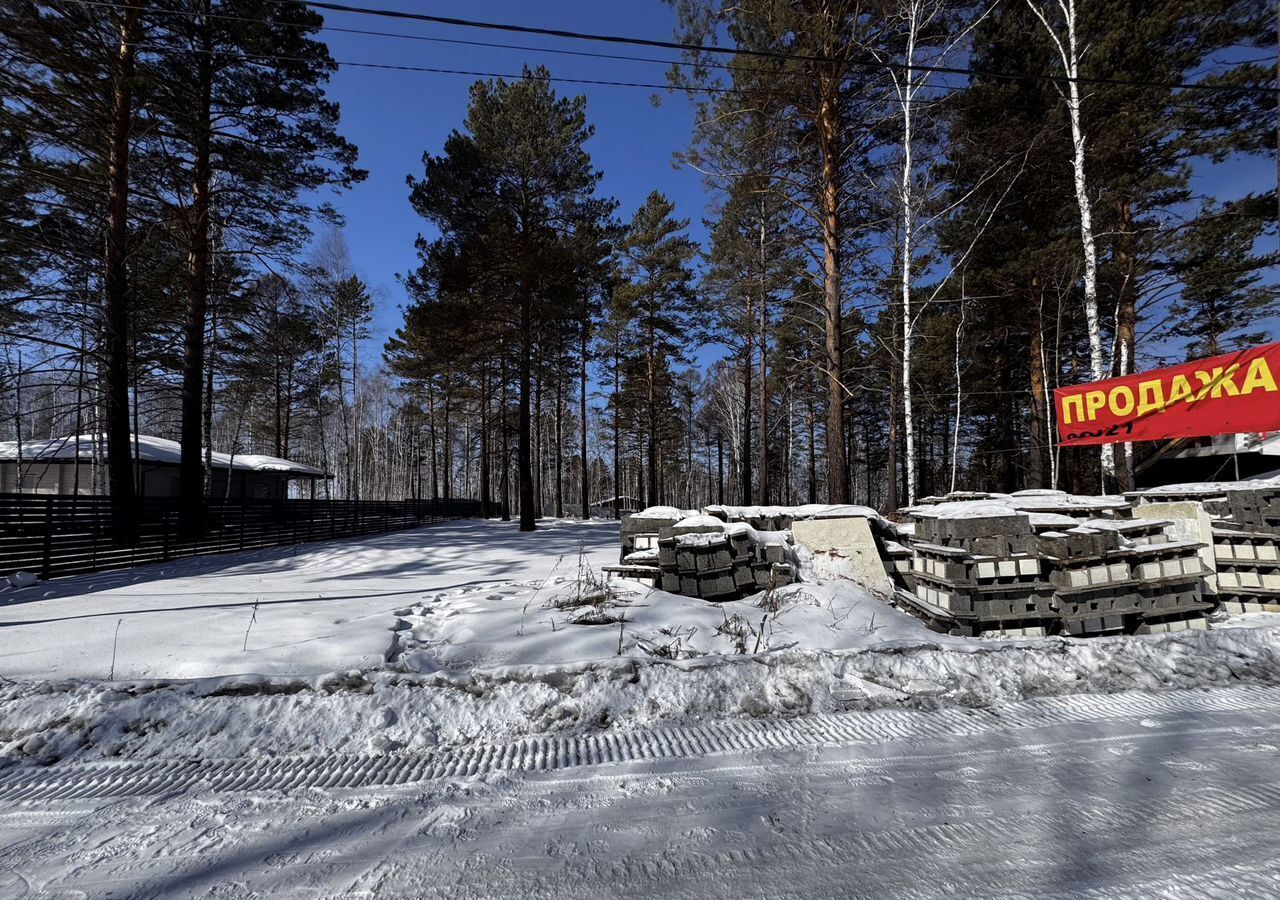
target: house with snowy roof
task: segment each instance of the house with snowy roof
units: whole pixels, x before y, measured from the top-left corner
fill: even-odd
[[[1136,486],[1151,487],[1173,483],[1233,481],[1243,479],[1266,479],[1280,476],[1280,433],[1239,433],[1193,438],[1183,438],[1170,441],[1135,466]]]
[[[95,480],[95,468],[106,469],[106,443],[101,435],[78,435],[42,440],[0,442],[0,493],[71,494],[92,495],[95,483],[106,484],[103,470]],[[282,499],[290,497],[290,483],[300,481],[300,494],[314,497],[316,482],[331,476],[317,467],[276,457],[257,454],[215,452],[211,453],[211,497]],[[130,441],[139,496],[150,497],[177,497],[181,448],[179,442],[148,435],[138,435]]]

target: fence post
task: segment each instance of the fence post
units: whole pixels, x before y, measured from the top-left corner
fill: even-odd
[[[42,579],[47,580],[51,577],[52,549],[53,521],[53,499],[50,497],[45,499],[45,528],[43,550]]]

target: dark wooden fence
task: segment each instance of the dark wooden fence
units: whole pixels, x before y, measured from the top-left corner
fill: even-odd
[[[27,570],[45,579],[191,557],[400,530],[450,519],[479,516],[480,504],[472,500],[382,501],[228,499],[210,501],[203,526],[195,536],[185,535],[179,526],[180,506],[175,498],[141,498],[135,540],[124,546],[113,532],[110,502],[108,497],[0,493],[0,575]]]

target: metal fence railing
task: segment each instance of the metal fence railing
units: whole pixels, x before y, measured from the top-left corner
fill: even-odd
[[[115,527],[110,497],[2,493],[0,497],[0,576],[25,570],[45,579],[210,554],[231,552],[399,530],[452,519],[479,516],[480,502],[466,499],[397,501],[217,499],[209,501],[197,529],[182,521],[182,509],[176,498],[139,498],[132,539],[123,542]]]

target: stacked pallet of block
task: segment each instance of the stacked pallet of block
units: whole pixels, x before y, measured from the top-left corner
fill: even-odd
[[[1196,502],[1213,517],[1212,534],[1215,577],[1211,578],[1221,608],[1227,613],[1280,612],[1280,484],[1273,482],[1229,482],[1174,485],[1138,492],[1131,496],[1140,504],[1163,502]]]
[[[993,632],[1027,636],[1058,633],[1086,635],[1138,630],[1170,630],[1201,619],[1206,607],[1201,588],[1207,570],[1198,555],[1201,544],[1169,540],[1161,522],[1082,518],[1097,511],[1099,505],[1081,502],[1084,498],[1053,498],[1047,496],[1033,505],[1072,511],[1078,515],[1015,510],[1008,497],[913,508],[916,527],[911,574],[915,590],[901,598],[932,624],[969,634]]]
[[[1052,617],[1052,591],[1036,553],[1035,538],[1028,515],[970,500],[973,506],[959,515],[933,515],[927,507],[916,509],[911,576],[915,591],[902,597],[932,624],[971,634],[992,631],[1029,635],[1044,634]],[[948,501],[949,505],[968,504],[963,501]]]
[[[1099,634],[1133,630],[1166,631],[1205,627],[1204,612],[1212,605],[1204,599],[1204,578],[1209,571],[1200,557],[1200,543],[1168,540],[1163,532],[1157,533],[1161,522],[1142,522],[1141,527],[1129,529],[1136,541],[1124,537],[1125,529],[1082,526],[1065,533],[1040,535],[1041,551],[1055,589],[1053,605],[1063,632],[1076,635]]]
[[[794,577],[790,559],[789,534],[778,531],[759,531],[745,523],[726,523],[714,517],[701,515],[686,518],[663,529],[658,538],[660,585],[664,591],[720,602],[772,587],[790,584]]]
[[[659,587],[662,580],[659,541],[664,532],[669,534],[674,525],[695,513],[672,507],[652,507],[641,512],[624,517],[621,522],[621,549],[619,565],[602,567],[606,576],[631,579],[650,586]]]
[[[761,532],[794,531],[798,522],[802,524],[790,543],[807,551],[811,562],[817,557],[841,563],[835,567],[844,571],[839,577],[854,577],[873,591],[891,593],[894,586],[906,587],[912,553],[906,543],[910,539],[896,524],[869,507],[852,504],[807,504],[795,506],[738,506],[716,505],[705,507],[703,512],[732,524],[744,523]],[[807,576],[822,580],[822,571],[810,571]]]
[[[1260,612],[1280,612],[1280,485],[1273,485],[1239,488],[1227,491],[1224,504],[1226,516],[1213,531],[1219,601],[1224,611],[1231,613]]]

